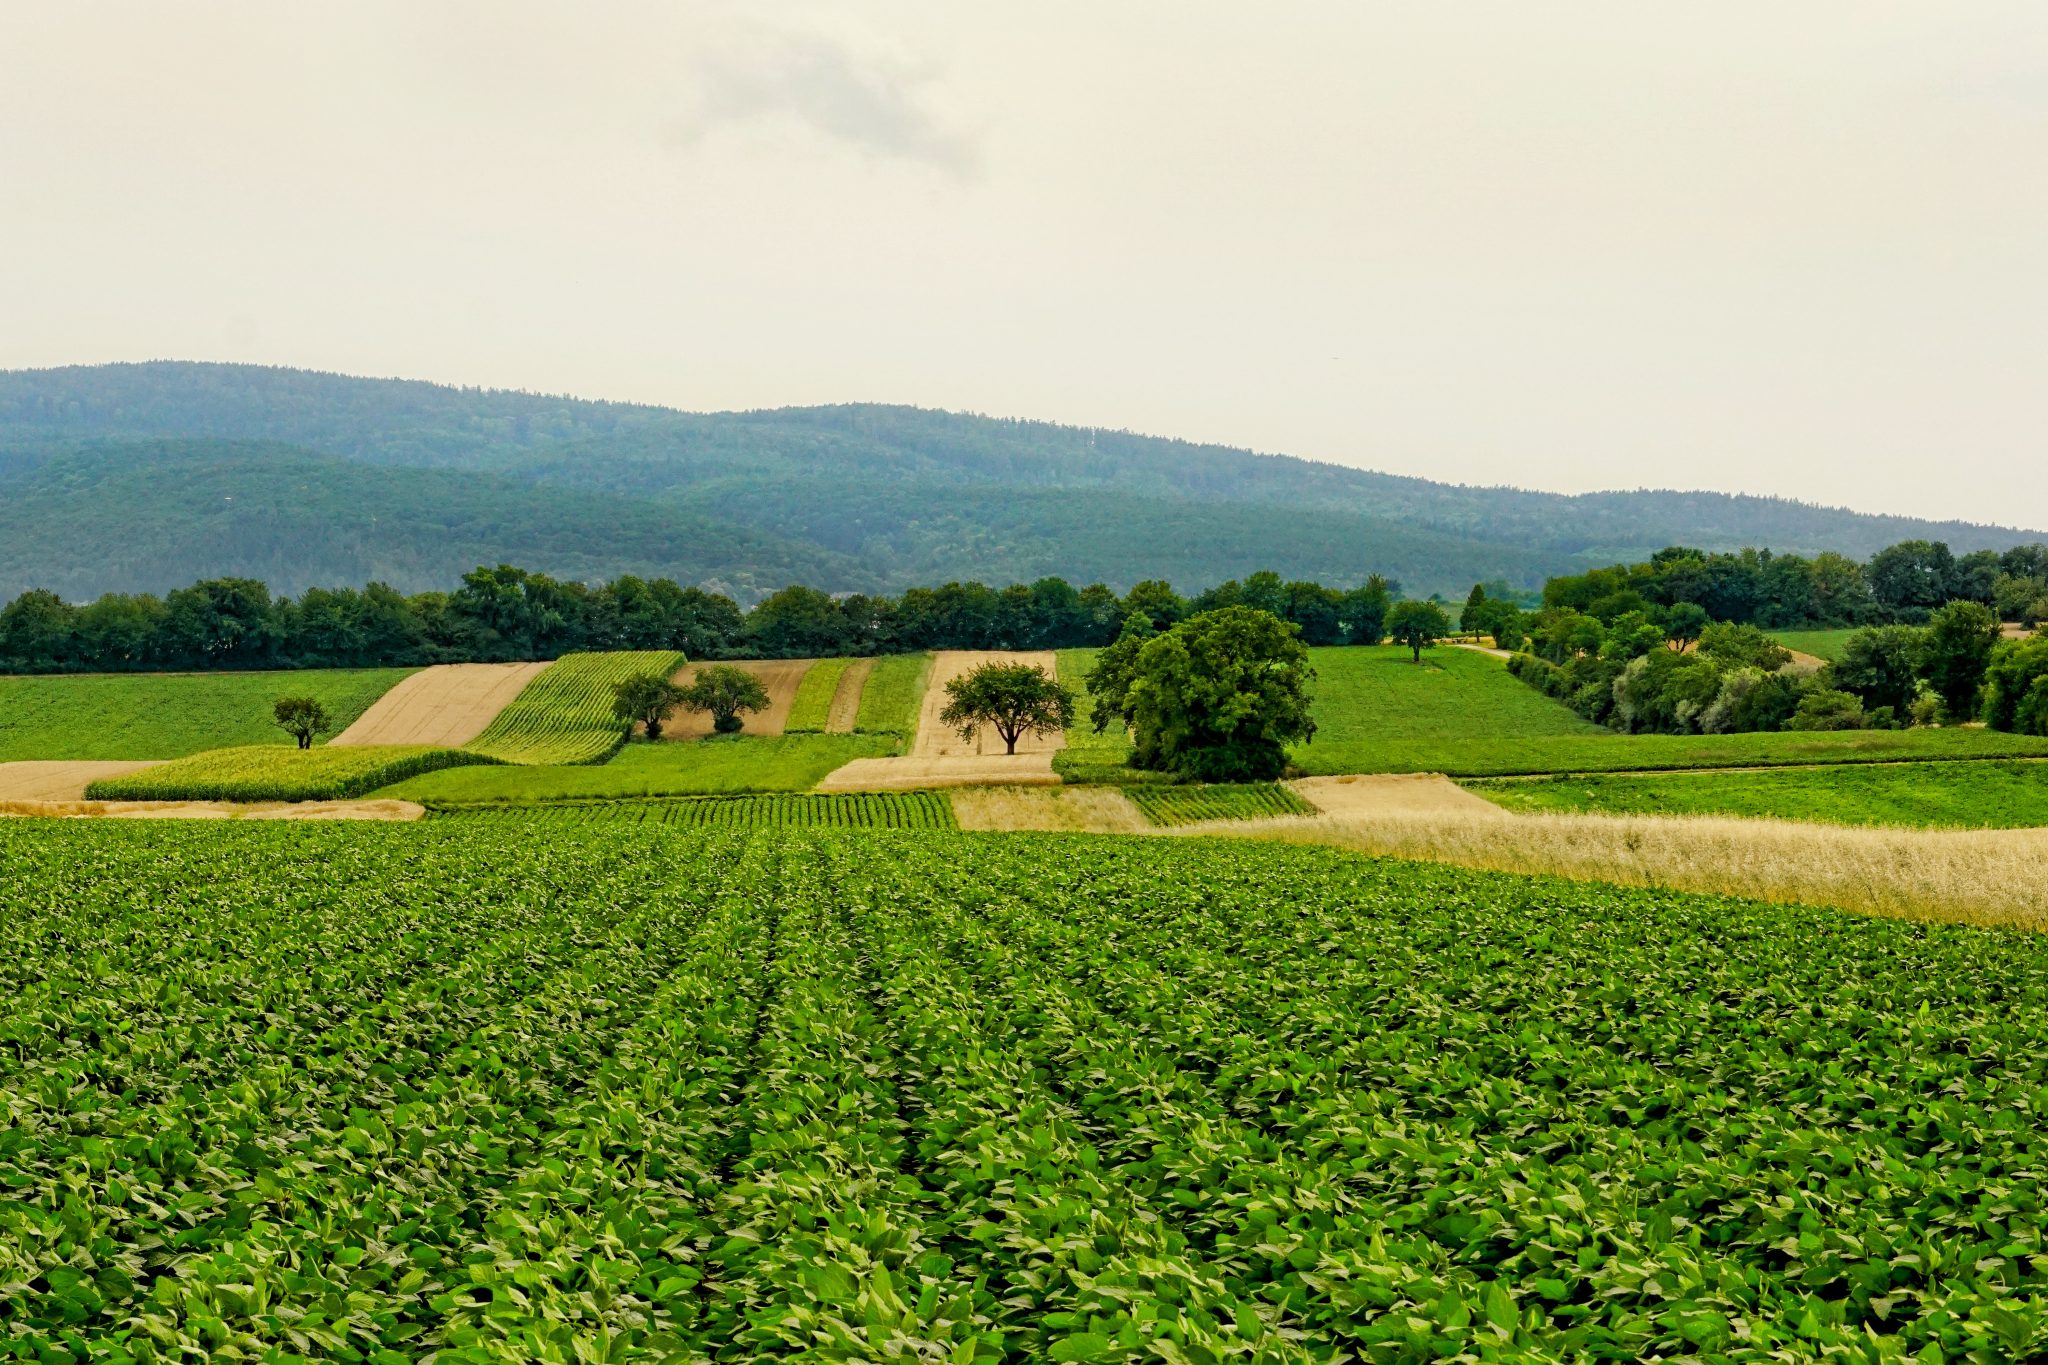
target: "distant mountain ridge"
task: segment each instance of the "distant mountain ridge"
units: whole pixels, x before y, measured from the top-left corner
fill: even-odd
[[[1053,574],[1122,588],[1139,577],[1164,577],[1189,590],[1264,567],[1341,586],[1384,572],[1418,592],[1461,593],[1477,580],[1505,579],[1517,586],[1679,543],[1713,549],[1838,550],[1859,558],[1904,538],[1945,539],[1958,553],[2048,538],[2035,531],[1859,513],[1758,496],[1648,490],[1571,495],[1464,486],[1130,433],[874,404],[715,413],[244,365],[151,362],[0,373],[0,598],[39,585],[79,598],[113,590],[163,590],[217,572],[263,577],[281,590],[381,577],[408,591],[447,586],[474,562],[504,560],[572,579],[655,572],[752,598],[795,580],[834,590],[888,590],[964,577],[1000,584]]]

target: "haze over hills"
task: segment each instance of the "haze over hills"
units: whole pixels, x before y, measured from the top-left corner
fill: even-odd
[[[447,586],[475,563],[506,561],[571,579],[655,572],[752,599],[795,580],[834,590],[889,590],[961,577],[999,584],[1052,574],[1119,587],[1157,576],[1188,590],[1263,568],[1343,586],[1383,572],[1417,593],[1461,594],[1476,580],[1534,586],[1547,575],[1645,555],[1666,545],[1841,552],[1860,558],[1903,538],[1945,539],[1957,553],[2045,538],[2037,531],[1854,513],[1773,498],[1659,490],[1572,495],[1461,486],[1129,433],[868,404],[704,415],[646,406],[239,365],[155,362],[0,373],[0,598],[37,585],[80,599],[108,591],[160,591],[217,573],[261,577],[282,591],[380,578],[408,591]]]

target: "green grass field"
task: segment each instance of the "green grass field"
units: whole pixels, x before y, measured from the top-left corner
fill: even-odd
[[[602,763],[624,744],[629,727],[612,713],[615,685],[642,672],[667,678],[683,666],[683,655],[670,651],[618,651],[568,654],[555,661],[533,679],[466,749],[509,763],[539,765]]]
[[[863,689],[855,729],[860,734],[893,736],[901,743],[906,743],[915,735],[919,711],[933,661],[931,652],[879,657]]]
[[[567,800],[806,791],[834,769],[855,758],[879,756],[893,752],[896,742],[888,736],[836,735],[738,736],[684,742],[632,743],[604,764],[501,767],[450,770],[412,778],[377,794],[439,804],[494,803],[508,804]]]
[[[338,733],[414,669],[390,668],[354,670],[307,670],[189,674],[103,674],[0,677],[0,761],[170,759],[227,746],[294,744],[292,738],[271,724],[272,703],[281,696],[312,696],[324,704]]]
[[[849,657],[821,658],[806,671],[800,683],[784,728],[786,733],[823,733],[828,723],[831,704],[840,681],[846,671],[856,660]]]
[[[1132,748],[1122,719],[1112,717],[1105,731],[1098,735],[1093,728],[1093,700],[1084,682],[1100,650],[1093,648],[1077,648],[1057,651],[1057,679],[1075,692],[1077,702],[1075,724],[1065,732],[1065,747],[1053,757],[1054,769],[1069,783],[1104,782],[1122,784],[1154,780],[1156,776],[1123,767]]]
[[[463,750],[424,746],[365,746],[297,748],[266,745],[215,749],[91,784],[85,795],[93,800],[202,800],[240,802],[339,800],[354,798],[407,777],[464,765],[488,764],[494,761]]]
[[[1995,761],[1881,764],[1731,772],[1597,775],[1471,782],[1467,786],[1508,809],[1522,811],[1586,811],[1617,814],[1704,814],[1771,817],[1844,824],[1968,828],[2019,828],[2048,826],[2048,761]]]
[[[1789,906],[1466,870],[1239,840],[786,829],[559,828],[525,817],[376,826],[0,821],[1,1112],[0,1327],[10,1360],[1243,1362],[2020,1362],[2048,1351],[2039,1110],[2048,1091],[2048,938]]]
[[[1771,632],[1772,637],[1787,648],[1833,662],[1839,658],[1842,644],[1856,632],[1855,628]]]

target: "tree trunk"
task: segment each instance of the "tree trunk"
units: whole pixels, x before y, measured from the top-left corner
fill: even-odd
[[[650,718],[645,723],[645,737],[650,741],[659,740],[662,730],[662,721],[658,718]]]
[[[309,750],[312,743],[312,735],[309,733],[303,733],[298,736],[298,748],[301,750]]]

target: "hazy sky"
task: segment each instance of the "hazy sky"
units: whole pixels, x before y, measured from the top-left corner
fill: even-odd
[[[853,3],[112,3],[0,0],[0,367],[163,357],[242,360],[718,408],[872,399],[1142,429],[1451,480],[1575,490],[1652,485],[1771,492],[1864,508],[2048,526],[2048,8],[2041,0],[1610,3]]]

